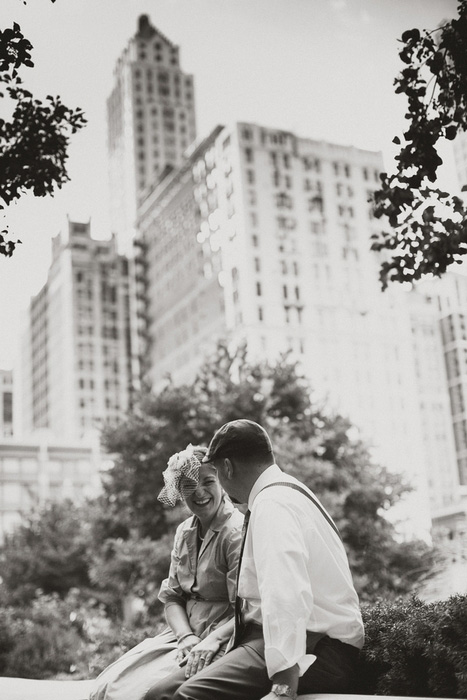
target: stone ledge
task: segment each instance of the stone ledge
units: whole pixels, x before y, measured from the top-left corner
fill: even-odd
[[[40,680],[0,677],[0,700],[87,700],[93,680]],[[367,700],[371,697],[377,696],[335,694],[308,694],[299,696],[299,700]],[[385,696],[385,700],[410,700],[406,697],[392,696]],[[426,698],[412,698],[411,700],[433,700]]]

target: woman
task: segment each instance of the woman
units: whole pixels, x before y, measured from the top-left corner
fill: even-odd
[[[180,500],[184,501],[193,515],[180,524],[176,531],[168,578],[162,582],[159,598],[164,604],[168,628],[156,637],[147,639],[129,651],[100,674],[90,695],[90,700],[140,700],[154,683],[179,669],[181,665],[186,665],[186,676],[190,676],[205,667],[218,655],[223,653],[233,630],[236,572],[240,545],[243,516],[226,497],[219,482],[215,468],[209,464],[200,464],[208,449],[189,445],[185,450],[172,456],[163,475],[165,485],[158,497],[162,503],[173,506]]]

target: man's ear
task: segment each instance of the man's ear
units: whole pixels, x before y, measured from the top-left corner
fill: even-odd
[[[226,475],[228,479],[232,479],[234,471],[234,467],[232,462],[230,458],[224,458],[224,464],[226,471]]]

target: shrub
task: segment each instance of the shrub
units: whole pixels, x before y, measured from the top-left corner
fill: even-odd
[[[118,657],[147,637],[157,634],[165,624],[160,617],[150,617],[146,614],[141,617],[140,626],[129,630],[108,617],[105,604],[76,589],[72,589],[63,601],[57,594],[45,595],[39,591],[30,605],[25,607],[0,606],[0,676],[44,679],[61,677],[86,678],[95,676]]]
[[[59,674],[67,674],[74,670],[78,664],[83,663],[86,656],[86,645],[79,626],[73,624],[65,603],[56,594],[48,596],[41,595],[27,608],[19,608],[9,607],[0,609],[0,674],[5,676],[44,679],[53,677]]]
[[[364,608],[363,613],[366,632],[366,641],[361,657],[356,692],[367,694],[428,697],[467,698],[467,596],[456,595],[445,601],[425,603],[415,597],[390,603],[380,602]]]

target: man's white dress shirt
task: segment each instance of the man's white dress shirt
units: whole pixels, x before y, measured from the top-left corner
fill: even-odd
[[[244,600],[243,614],[245,622],[254,622],[263,626],[266,666],[270,678],[278,672],[298,664],[301,676],[317,658],[312,654],[306,654],[306,630],[323,633],[359,648],[363,646],[364,632],[357,594],[354,588],[346,554],[342,542],[318,508],[303,494],[292,488],[279,486],[262,489],[272,483],[286,481],[300,486],[311,493],[300,481],[284,473],[277,465],[272,465],[259,476],[249,496],[248,507],[251,513],[242,560],[238,593]]]

